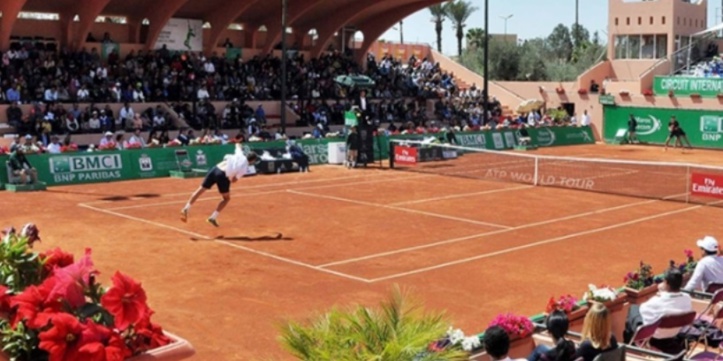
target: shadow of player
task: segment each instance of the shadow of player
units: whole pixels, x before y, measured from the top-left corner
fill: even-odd
[[[233,236],[227,237],[222,235],[214,238],[202,239],[191,237],[191,241],[209,241],[216,240],[235,241],[250,242],[287,241],[291,241],[295,240],[291,237],[284,237],[282,233],[278,233],[274,235],[267,235],[254,237],[248,236]]]

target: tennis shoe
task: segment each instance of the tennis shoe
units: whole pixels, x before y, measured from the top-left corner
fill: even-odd
[[[188,210],[184,208],[184,209],[181,210],[181,216],[180,218],[182,222],[186,223],[188,218]]]
[[[216,219],[212,218],[208,218],[207,221],[207,222],[215,227],[219,227],[219,225]]]

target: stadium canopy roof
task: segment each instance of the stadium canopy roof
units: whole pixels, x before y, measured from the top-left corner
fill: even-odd
[[[705,35],[723,30],[723,23],[717,25],[702,31],[696,33],[691,36],[695,37]]]
[[[31,12],[58,13],[64,38],[60,40],[61,44],[77,47],[83,46],[86,38],[98,16],[126,16],[132,41],[139,41],[141,23],[149,23],[145,48],[152,48],[161,30],[170,18],[199,19],[210,25],[206,51],[210,52],[220,41],[224,30],[236,22],[244,25],[247,47],[256,48],[256,34],[263,25],[267,30],[267,42],[260,49],[268,53],[281,39],[281,0],[68,0],[0,0],[0,49],[6,49],[18,14],[22,11]],[[317,54],[325,48],[336,32],[345,27],[352,27],[363,32],[365,39],[361,49],[366,49],[385,31],[401,19],[417,11],[447,0],[288,0],[288,24],[296,34],[307,34],[310,29],[317,29],[318,38],[311,55]],[[76,16],[80,19],[73,28],[71,24]]]

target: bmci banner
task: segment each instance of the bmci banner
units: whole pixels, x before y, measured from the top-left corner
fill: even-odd
[[[627,124],[630,114],[634,116],[637,122],[636,134],[640,141],[653,144],[664,144],[669,134],[668,125],[671,117],[675,116],[693,146],[703,148],[723,148],[723,112],[709,110],[674,109],[604,106],[604,123],[603,136],[606,142],[610,142],[615,139],[615,135],[619,129],[627,129]]]
[[[166,24],[158,36],[155,47],[159,49],[165,45],[167,49],[175,51],[187,51],[198,52],[203,51],[203,46],[202,21],[198,20],[171,18]]]

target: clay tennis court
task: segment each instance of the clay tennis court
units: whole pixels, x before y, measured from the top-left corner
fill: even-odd
[[[395,283],[410,289],[432,309],[447,310],[453,324],[468,333],[481,332],[496,314],[510,311],[531,315],[543,310],[549,297],[570,294],[581,296],[589,283],[621,286],[624,273],[633,270],[642,258],[660,273],[671,258],[682,261],[684,248],[695,248],[695,240],[707,234],[723,238],[723,209],[707,205],[624,196],[456,176],[374,168],[354,170],[330,166],[316,166],[311,173],[251,177],[234,184],[230,206],[220,215],[221,229],[204,223],[219,198],[215,192],[206,193],[192,210],[188,224],[181,223],[177,216],[188,196],[200,183],[200,179],[160,179],[51,188],[46,193],[0,193],[3,206],[0,210],[5,225],[20,225],[31,220],[41,228],[41,250],[60,246],[77,254],[89,246],[105,283],[117,268],[143,282],[156,318],[165,328],[191,341],[197,349],[196,360],[291,360],[277,340],[279,326],[286,318],[301,319],[339,304],[377,304]],[[527,154],[551,154],[594,158],[660,160],[722,165],[721,152],[698,150],[684,153],[655,147],[594,145],[543,149]],[[638,186],[664,181],[654,175],[640,178]],[[611,182],[611,187],[631,188],[630,182]],[[465,154],[463,167],[475,166]]]

